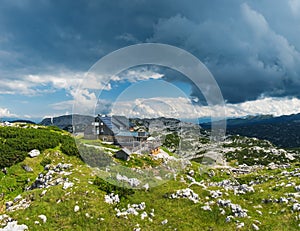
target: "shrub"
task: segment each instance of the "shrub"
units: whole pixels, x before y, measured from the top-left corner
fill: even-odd
[[[120,187],[112,184],[102,179],[103,178],[96,177],[94,181],[94,185],[97,185],[100,190],[106,192],[107,194],[111,193],[118,194],[120,198],[127,198],[128,195],[130,195],[134,194],[134,190],[132,189]]]

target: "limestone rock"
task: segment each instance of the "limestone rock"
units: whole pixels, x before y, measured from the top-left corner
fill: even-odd
[[[36,157],[40,155],[40,151],[36,149],[31,150],[28,154],[31,158],[32,158]]]

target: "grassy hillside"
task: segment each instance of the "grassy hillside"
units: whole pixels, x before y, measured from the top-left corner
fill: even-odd
[[[24,156],[24,160],[7,167],[7,174],[0,172],[0,214],[5,214],[23,224],[27,225],[30,230],[140,230],[183,230],[255,230],[256,225],[261,230],[299,230],[300,206],[298,210],[299,180],[300,171],[298,162],[287,165],[277,165],[273,167],[250,167],[250,172],[246,174],[241,174],[234,172],[228,167],[211,169],[198,163],[194,162],[179,174],[175,175],[166,183],[151,189],[130,190],[122,192],[117,188],[98,179],[95,170],[87,166],[79,157],[64,154],[64,144],[60,141],[57,146],[44,149],[39,157],[31,158]],[[62,181],[59,184],[45,188],[26,189],[30,188],[41,173],[45,176],[53,170],[51,182]],[[195,202],[188,198],[173,198],[177,190],[187,189],[191,189],[199,197]],[[153,163],[147,158],[136,156],[129,164],[140,169]],[[120,196],[120,203],[110,204],[105,202],[105,195],[113,191]],[[142,209],[137,209],[138,214],[121,215],[122,209],[126,210],[135,203]],[[59,139],[67,134],[49,129],[44,134],[56,134]],[[6,203],[12,201],[16,209],[7,209]],[[45,223],[37,216],[45,215],[47,219]],[[245,218],[239,210],[239,206],[247,214]],[[31,168],[31,173],[24,170],[25,165]],[[50,160],[51,164],[44,167],[46,160]],[[225,200],[230,200],[230,204],[226,205]],[[29,207],[25,206],[28,202]]]
[[[32,126],[28,125],[24,127],[0,127],[0,168],[7,167],[17,163],[24,160],[30,150],[37,149],[43,151],[50,148],[54,148],[60,146],[63,152],[69,155],[79,156],[75,143],[72,137],[66,133],[55,127],[46,127]]]

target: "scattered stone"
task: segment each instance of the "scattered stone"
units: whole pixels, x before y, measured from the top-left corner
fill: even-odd
[[[141,215],[141,219],[144,220],[144,218],[148,217],[147,213],[144,211]]]
[[[80,208],[77,204],[74,208],[74,212],[77,212],[81,209]]]
[[[261,224],[261,222],[257,220],[253,220],[253,222],[257,224]]]
[[[64,182],[63,187],[64,191],[65,190],[69,188],[73,187],[74,183],[72,182]]]
[[[300,211],[300,204],[298,203],[295,203],[295,205],[294,203],[292,207],[293,211]]]
[[[255,230],[259,230],[259,228],[256,224],[252,224],[252,228]]]
[[[44,215],[42,214],[38,216],[43,222],[44,223],[46,223],[47,219],[48,218]]]
[[[1,215],[0,216],[0,225],[3,226],[4,226],[9,222],[13,221],[13,219],[7,215],[5,214]]]
[[[262,215],[262,212],[260,210],[256,210],[257,213],[261,215]]]
[[[199,202],[199,198],[198,194],[194,193],[192,189],[188,188],[185,189],[177,190],[176,193],[171,194],[170,198],[172,199],[179,198],[186,198],[194,202],[194,203],[198,203]]]
[[[225,211],[223,208],[219,208],[221,212],[220,213],[221,215],[225,215],[226,212]]]
[[[236,227],[238,229],[240,229],[244,227],[244,223],[242,222],[240,223],[238,223]]]
[[[109,195],[105,195],[105,202],[109,204],[116,204],[120,202],[120,200],[118,194],[115,195],[114,193],[110,193]]]
[[[14,199],[14,202],[10,201],[9,201],[5,203],[6,207],[6,211],[10,211],[10,212],[22,209],[25,209],[29,207],[31,202],[31,200],[26,198],[27,199],[22,199],[22,198],[20,195],[18,196]]]
[[[246,185],[248,184],[243,184],[237,187],[234,187],[234,194],[236,195],[241,194],[245,194],[251,192],[255,192],[254,188],[251,186]]]
[[[36,157],[40,155],[40,151],[36,149],[31,150],[28,154],[31,158],[32,158]]]
[[[15,203],[21,200],[22,198],[21,194],[20,196],[19,194],[18,196],[14,198],[13,203]]]
[[[185,183],[186,183],[186,182],[183,176],[180,177],[180,182]]]
[[[279,203],[288,203],[288,199],[284,197],[280,197],[279,199]]]
[[[137,224],[135,225],[136,227],[135,226],[134,231],[141,231],[141,228],[139,226],[141,225]]]
[[[194,170],[191,169],[188,173],[189,175],[193,177],[195,173]]]
[[[233,217],[233,216],[230,215],[225,218],[225,222],[228,222],[226,223],[230,222]]]
[[[5,167],[0,170],[6,175],[7,173],[7,168]]]
[[[254,188],[251,186],[246,185],[248,184],[244,184],[240,185],[237,181],[235,182],[233,182],[229,180],[224,180],[220,182],[213,182],[209,183],[209,186],[215,186],[224,188],[227,192],[229,190],[233,190],[235,195],[244,194],[251,192],[255,192]],[[256,182],[252,182],[253,184]]]
[[[152,217],[154,217],[155,216],[154,211],[154,209],[151,209],[151,212],[148,214]]]
[[[43,190],[41,194],[40,195],[41,197],[45,196],[45,195],[47,191],[48,190]]]
[[[16,224],[19,222],[15,221],[10,221],[12,222],[8,222],[6,226],[4,228],[0,229],[0,231],[23,231],[28,230],[28,227],[25,225],[24,224],[20,225]]]
[[[166,219],[162,221],[161,224],[164,225],[168,223],[168,220]]]
[[[210,191],[210,196],[213,198],[217,198],[222,196],[222,192],[218,190],[214,191],[212,191],[214,190]]]
[[[11,208],[9,207],[13,206],[13,202],[11,201],[9,201],[5,203],[6,207],[6,209]]]
[[[45,171],[51,170],[50,169],[52,165],[51,164],[47,164],[44,168]]]
[[[123,208],[124,209],[120,210],[117,208],[115,208],[116,213],[117,212],[116,216],[119,217],[123,216],[125,218],[129,218],[126,216],[131,214],[136,216],[140,214],[139,213],[138,211],[142,211],[145,210],[146,207],[145,202],[141,202],[140,204],[134,204],[130,205],[130,204],[127,205],[127,209]]]
[[[225,207],[229,207],[231,209],[232,213],[234,216],[235,217],[247,217],[248,215],[247,216],[247,211],[246,209],[242,209],[240,205],[231,203],[231,201],[230,200],[226,200],[218,199],[217,204],[220,206]]]
[[[149,190],[149,184],[147,183],[142,187],[147,191]]]
[[[25,171],[28,172],[33,172],[33,170],[30,166],[26,165],[24,165],[22,166]]]
[[[46,173],[40,173],[31,186],[27,187],[26,190],[32,190],[38,188],[46,188],[54,186],[61,184],[65,183],[63,182],[68,182],[66,185],[66,187],[70,187],[73,183],[69,182],[68,181],[68,178],[64,179],[66,178],[59,177],[59,175],[66,175],[66,172],[63,170],[69,168],[73,165],[69,164],[64,164],[60,163],[53,167],[50,164],[48,168],[47,166],[48,172]]]
[[[126,176],[125,175],[123,176],[119,174],[117,174],[116,177],[118,181],[124,181],[128,183],[131,187],[138,187],[140,185],[140,181],[136,178],[129,178]]]
[[[211,207],[208,205],[204,205],[206,206],[202,206],[201,208],[206,211],[212,211]]]
[[[211,169],[208,173],[209,177],[212,177],[216,175],[214,171],[214,170]]]

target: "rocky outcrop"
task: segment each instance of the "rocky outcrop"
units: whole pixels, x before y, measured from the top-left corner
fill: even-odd
[[[179,198],[186,198],[194,202],[194,203],[198,203],[199,202],[199,198],[198,194],[194,193],[192,189],[188,188],[185,189],[177,190],[175,193],[171,194],[170,198],[172,199]]]
[[[69,182],[68,178],[62,177],[63,176],[69,175],[72,173],[64,171],[68,169],[73,165],[69,164],[64,164],[60,163],[55,166],[54,167],[50,165],[45,166],[46,173],[40,173],[34,182],[30,187],[26,188],[26,190],[32,190],[38,188],[46,188],[62,184],[64,185],[63,188],[66,189],[73,186],[73,183]]]
[[[115,195],[114,193],[109,193],[111,194],[105,195],[105,202],[109,204],[116,204],[120,202],[120,200],[118,194]]]
[[[9,221],[5,227],[0,229],[0,231],[23,231],[28,230],[28,226],[23,224],[22,225],[18,225],[18,222],[16,221],[11,221],[10,223]]]
[[[118,174],[117,173],[116,178],[119,182],[126,182],[132,187],[137,187],[139,186],[141,182],[136,178],[128,178],[127,176]]]

